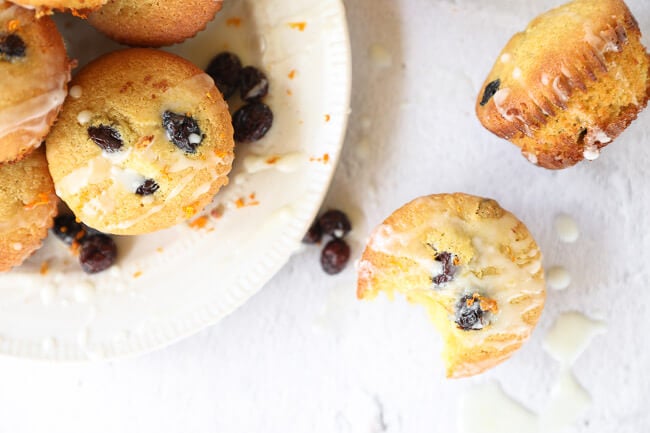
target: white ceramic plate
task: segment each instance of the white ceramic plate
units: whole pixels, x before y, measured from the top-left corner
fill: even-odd
[[[203,228],[186,224],[151,235],[118,239],[120,258],[117,267],[92,277],[84,274],[65,246],[50,236],[42,249],[19,268],[0,276],[0,353],[13,356],[60,360],[79,360],[130,355],[161,347],[215,323],[254,295],[285,263],[298,246],[321,203],[337,162],[347,122],[351,79],[349,42],[343,5],[340,0],[228,0],[215,21],[194,39],[168,49],[204,67],[214,55],[227,49],[240,55],[244,64],[259,66],[269,75],[272,90],[266,100],[275,113],[275,123],[268,135],[258,143],[238,146],[230,185],[218,194],[212,207],[219,218],[206,214]],[[66,15],[55,18],[66,37],[70,52],[83,65],[100,54],[120,47],[93,31],[82,21]]]

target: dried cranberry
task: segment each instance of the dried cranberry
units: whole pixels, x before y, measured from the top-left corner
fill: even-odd
[[[342,238],[351,231],[351,224],[346,214],[339,210],[330,210],[323,214],[318,221],[323,234],[330,235],[336,238]]]
[[[54,220],[53,233],[63,242],[68,245],[72,245],[74,241],[77,241],[85,236],[86,232],[83,225],[77,221],[75,216],[70,214],[65,215],[59,215]]]
[[[234,137],[237,142],[250,142],[259,140],[264,137],[273,124],[273,114],[268,106],[260,102],[253,102],[242,107],[234,113],[233,118]]]
[[[437,254],[435,260],[442,264],[442,269],[440,273],[432,278],[433,284],[440,285],[452,281],[454,277],[456,270],[456,266],[454,266],[455,257],[452,253],[446,252],[442,252]]]
[[[180,149],[187,153],[196,153],[196,149],[201,143],[204,137],[195,119],[191,117],[169,111],[164,111],[162,118],[162,124],[167,133],[168,139]]]
[[[248,102],[256,101],[264,97],[268,94],[269,86],[269,82],[267,77],[263,72],[256,68],[251,66],[247,66],[241,70],[239,80],[240,94],[242,99]]]
[[[346,242],[342,239],[335,239],[326,244],[326,245],[322,251],[320,260],[323,270],[328,274],[332,275],[340,273],[345,267],[350,257],[350,248]]]
[[[216,56],[210,63],[206,69],[207,74],[211,76],[215,82],[216,85],[226,99],[230,98],[235,92],[239,83],[239,78],[242,67],[241,60],[234,54],[227,51]]]
[[[322,231],[317,221],[316,220],[311,226],[303,238],[302,242],[306,244],[315,244],[320,242],[322,238]]]
[[[459,327],[461,329],[469,331],[470,330],[479,330],[483,328],[483,318],[484,312],[480,306],[480,300],[478,296],[474,295],[465,295],[461,297],[456,306],[456,318],[455,322]]]
[[[145,196],[153,194],[159,189],[159,185],[152,179],[146,179],[145,182],[136,189],[135,193],[139,195]]]
[[[97,127],[89,127],[87,131],[90,138],[96,144],[103,150],[110,152],[118,152],[123,145],[123,142],[120,133],[111,126],[101,125]]]
[[[14,58],[21,58],[25,56],[26,52],[26,45],[22,38],[16,34],[10,33],[12,34],[0,34],[0,59],[5,58],[8,60]]]
[[[484,91],[484,93],[480,102],[480,106],[485,106],[494,95],[499,89],[500,85],[501,84],[500,79],[496,79],[488,84],[487,85]]]
[[[83,270],[87,273],[97,273],[107,269],[115,263],[117,256],[117,248],[115,243],[112,238],[104,234],[95,234],[83,238],[80,243],[79,260]]]

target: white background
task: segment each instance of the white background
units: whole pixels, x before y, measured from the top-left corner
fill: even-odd
[[[356,228],[351,239],[356,257],[369,230],[397,207],[416,196],[436,192],[462,191],[494,197],[526,222],[544,250],[546,265],[563,264],[572,273],[573,283],[566,292],[550,292],[545,313],[531,341],[509,361],[478,379],[445,381],[439,359],[440,343],[424,312],[400,301],[360,304],[354,298],[355,278],[352,267],[335,278],[320,272],[317,247],[304,249],[254,298],[222,322],[174,346],[134,359],[83,365],[60,365],[0,359],[0,432],[268,432],[455,432],[458,395],[479,383],[495,380],[511,395],[536,412],[544,408],[559,367],[543,350],[540,342],[560,311],[578,310],[608,323],[608,333],[597,338],[575,365],[575,375],[592,396],[595,404],[567,431],[638,432],[650,429],[650,412],[644,410],[650,397],[650,354],[646,334],[649,294],[648,260],[650,209],[648,205],[650,116],[646,113],[594,162],[560,172],[543,171],[527,163],[514,147],[482,130],[473,113],[474,99],[502,44],[534,16],[560,2],[552,0],[529,1],[511,0],[347,0],[353,53],[354,79],[351,118],[344,153],[325,207],[339,207],[350,213]],[[566,211],[577,219],[582,235],[576,244],[560,244],[552,227],[555,214]],[[650,34],[650,6],[643,0],[629,1],[643,31]]]

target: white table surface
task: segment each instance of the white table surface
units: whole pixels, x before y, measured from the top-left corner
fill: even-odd
[[[650,430],[650,413],[644,409],[650,399],[650,351],[644,328],[650,298],[648,265],[650,213],[647,188],[650,183],[647,112],[595,162],[560,172],[541,171],[526,162],[514,147],[482,130],[473,113],[474,98],[498,51],[514,31],[523,28],[531,17],[560,2],[553,0],[346,0],[352,40],[354,77],[351,118],[344,153],[325,206],[349,211],[354,223],[353,256],[358,256],[369,230],[397,207],[416,196],[437,192],[461,191],[494,197],[528,224],[544,251],[546,265],[563,264],[574,278],[566,292],[550,291],[544,315],[530,342],[512,359],[479,378],[457,381],[444,380],[439,354],[441,343],[423,311],[402,301],[361,303],[356,300],[354,267],[335,277],[324,276],[318,264],[319,249],[315,247],[298,252],[275,278],[254,298],[222,322],[174,346],[134,359],[79,365],[57,365],[0,358],[0,432],[218,432],[222,433],[353,432],[455,432],[458,396],[480,383],[498,381],[508,394],[534,411],[543,408],[557,375],[558,364],[542,350],[542,339],[561,311],[578,310],[608,323],[608,333],[598,336],[574,366],[576,377],[593,398],[593,404],[567,432],[638,432]],[[560,244],[552,227],[555,214],[566,211],[578,221],[582,237],[574,244]],[[650,9],[645,0],[629,0],[643,30],[650,35]]]

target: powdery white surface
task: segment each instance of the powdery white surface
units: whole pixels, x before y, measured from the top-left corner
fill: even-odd
[[[650,210],[645,192],[650,181],[648,141],[650,112],[646,112],[595,161],[560,172],[545,171],[528,164],[514,147],[482,130],[472,111],[475,97],[502,44],[535,15],[561,2],[549,0],[347,0],[354,56],[354,84],[351,121],[344,154],[325,207],[334,206],[347,210],[356,226],[351,238],[354,256],[358,256],[368,231],[398,206],[417,196],[437,192],[461,191],[493,197],[525,221],[543,249],[547,265],[564,265],[573,277],[568,291],[550,291],[543,317],[530,342],[509,361],[477,379],[445,381],[439,356],[440,342],[424,312],[401,301],[358,303],[354,298],[355,277],[352,268],[337,277],[327,277],[319,270],[317,248],[303,248],[259,294],[221,323],[170,348],[134,359],[87,365],[58,365],[0,359],[0,432],[181,432],[420,432],[457,431],[456,416],[460,395],[473,387],[497,380],[506,393],[538,414],[555,388],[560,371],[557,362],[542,349],[543,338],[561,312],[578,310],[607,323],[608,333],[597,336],[572,368],[576,379],[592,398],[593,404],[567,432],[638,432],[650,429],[650,415],[644,407],[650,398],[650,351],[643,335],[647,301]],[[562,212],[579,222],[580,238],[573,244],[560,243],[552,222]],[[650,4],[642,0],[629,0],[642,29],[650,35]],[[207,272],[197,279],[219,278]]]

